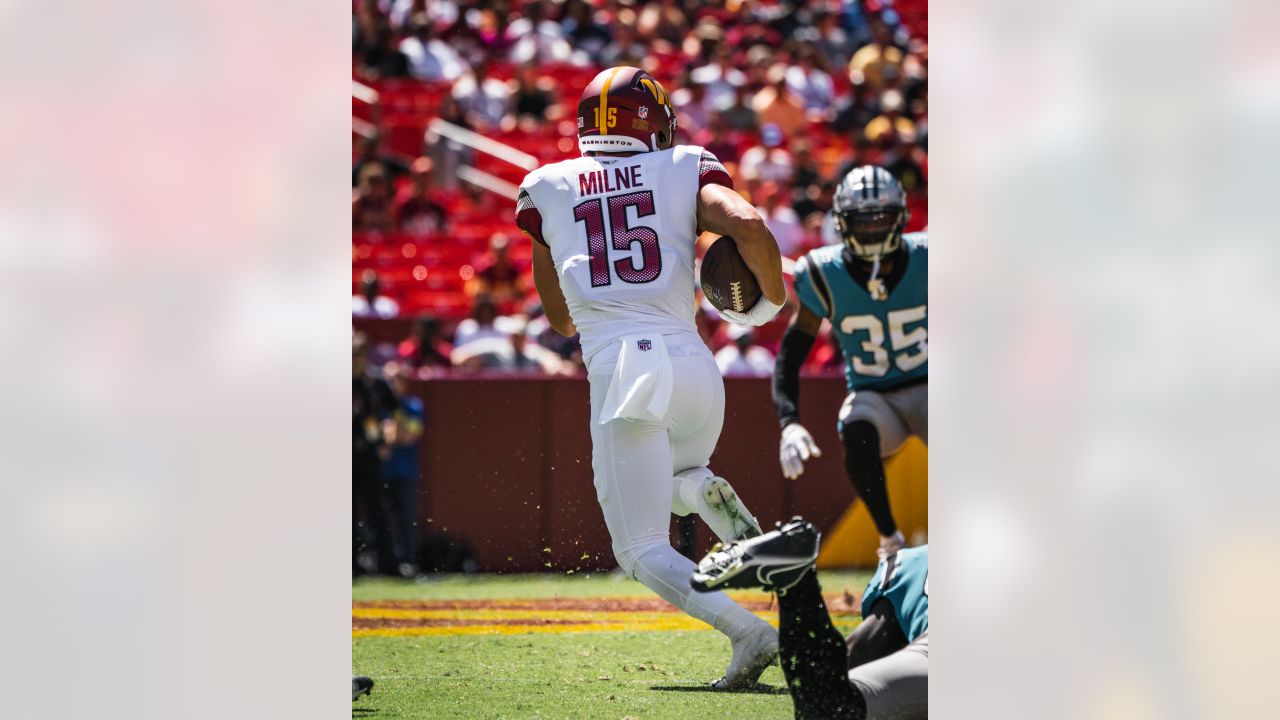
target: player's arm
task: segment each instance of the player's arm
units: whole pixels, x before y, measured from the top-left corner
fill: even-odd
[[[801,367],[812,349],[823,320],[802,303],[783,337],[775,365],[772,388],[773,400],[782,428],[780,447],[780,461],[784,476],[793,480],[803,473],[804,462],[822,454],[810,434],[800,423],[798,411]]]
[[[533,242],[533,270],[535,286],[541,299],[543,310],[552,328],[563,336],[570,337],[578,333],[571,318],[567,303],[564,297],[551,253],[548,247],[539,242]]]
[[[717,184],[705,184],[700,188],[697,209],[698,226],[711,232],[732,237],[743,259],[759,283],[765,299],[779,307],[786,303],[786,292],[782,274],[781,255],[776,240],[757,210],[739,194],[725,186]]]
[[[541,215],[527,189],[522,185],[518,194],[516,206],[516,224],[524,235],[530,239],[533,249],[533,267],[534,283],[540,297],[544,313],[553,329],[567,338],[578,333],[571,318],[549,246],[543,236]]]
[[[773,400],[782,428],[799,421],[799,380],[801,368],[813,347],[823,319],[801,304],[783,337],[779,350],[773,378]]]

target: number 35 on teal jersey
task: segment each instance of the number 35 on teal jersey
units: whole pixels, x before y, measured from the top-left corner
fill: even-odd
[[[796,264],[794,283],[800,302],[813,313],[830,320],[845,361],[846,382],[849,390],[887,390],[927,376],[928,342],[927,305],[928,301],[927,234],[913,233],[902,237],[907,253],[907,269],[886,300],[878,301],[851,276],[846,266],[841,245],[828,246],[811,251]]]

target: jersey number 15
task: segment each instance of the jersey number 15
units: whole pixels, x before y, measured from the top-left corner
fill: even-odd
[[[629,227],[627,223],[627,209],[635,206],[637,219],[655,214],[653,191],[646,190],[603,198],[595,198],[583,202],[574,207],[574,220],[585,223],[592,288],[610,285],[612,281],[606,236],[604,201],[608,203],[609,234],[613,248],[618,251],[631,251],[634,243],[640,243],[640,266],[635,264],[632,256],[620,258],[611,264],[619,279],[626,283],[639,284],[652,282],[661,274],[662,261],[658,235],[652,228],[645,226]]]

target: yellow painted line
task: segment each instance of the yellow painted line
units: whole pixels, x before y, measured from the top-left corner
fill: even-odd
[[[487,625],[445,627],[419,627],[363,629],[353,630],[352,637],[378,636],[383,637],[420,636],[485,635],[491,634],[504,635],[575,632],[619,632],[635,628],[622,624],[600,624],[592,626],[571,626],[559,625],[537,626]]]
[[[494,624],[488,625],[405,627],[367,628],[353,630],[352,637],[416,637],[478,635],[508,635],[560,633],[652,632],[657,631],[711,631],[711,627],[688,616],[679,616],[662,622],[638,623],[594,623],[582,625],[553,625],[525,626]],[[837,622],[837,626],[855,627],[857,623]]]
[[[685,631],[712,630],[710,626],[688,616],[659,622],[633,623],[593,623],[577,625],[552,624],[548,625],[507,625],[503,624],[481,625],[368,628],[352,630],[353,637],[374,636],[421,636],[498,634],[505,635],[555,633],[670,631]]]
[[[629,618],[624,621],[606,622],[593,622],[576,624],[518,625],[498,623],[473,625],[388,627],[376,628],[357,628],[352,631],[353,637],[377,636],[429,636],[450,635],[559,633],[698,630],[711,630],[710,626],[692,617],[681,614],[670,614],[653,618]],[[776,626],[777,621],[760,614],[756,615]]]
[[[677,612],[645,612],[564,610],[475,610],[357,608],[352,611],[352,617],[380,619],[457,619],[480,620],[539,620],[601,622],[624,622],[683,615]]]
[[[585,610],[559,609],[553,604],[558,601],[540,598],[532,598],[532,600],[455,600],[423,601],[419,603],[412,601],[396,601],[396,605],[382,606],[375,602],[352,603],[352,611],[391,610],[439,610],[451,612],[474,612],[486,610],[501,612],[535,611],[542,612],[589,612]],[[725,593],[733,601],[743,603],[769,602],[767,594],[754,591],[729,591]],[[653,596],[632,596],[588,598],[606,606],[612,601],[624,602],[653,601]],[[680,612],[676,606],[668,605],[657,610],[600,610],[599,612]],[[462,607],[433,607],[434,603],[460,605]],[[773,602],[772,609],[777,610],[777,603]]]
[[[380,620],[405,621],[468,621],[473,624],[457,625],[442,624],[352,628],[352,637],[385,637],[475,635],[515,635],[519,634],[711,630],[709,626],[671,607],[646,611],[615,610],[554,609],[538,606],[539,601],[499,600],[477,602],[475,607],[431,607],[429,600],[424,606],[392,607],[353,605],[352,619],[376,622]],[[729,593],[734,600],[758,603],[762,598],[759,592],[745,591]],[[753,611],[755,615],[777,626],[775,605],[765,610]],[[838,625],[849,625],[849,619],[855,613],[832,613]],[[545,624],[512,624],[517,621],[541,620]],[[528,607],[504,608],[490,606],[503,603]]]

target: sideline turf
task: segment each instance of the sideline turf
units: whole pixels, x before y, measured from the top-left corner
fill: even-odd
[[[728,694],[705,691],[705,685],[721,675],[729,659],[729,642],[711,629],[696,631],[353,638],[353,671],[373,677],[377,684],[372,694],[353,703],[353,717],[386,718],[697,718],[701,719],[790,718],[793,712],[780,669],[775,666],[764,674],[762,692]],[[549,575],[453,576],[425,583],[384,580],[360,581],[353,585],[353,601],[653,596],[636,581],[605,574],[571,576]],[[822,573],[823,590],[832,593],[847,589],[859,595],[869,576],[867,572]],[[836,623],[845,633],[857,624],[846,618]]]

